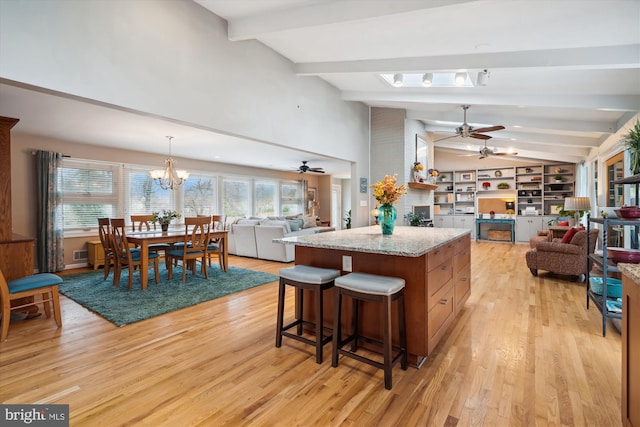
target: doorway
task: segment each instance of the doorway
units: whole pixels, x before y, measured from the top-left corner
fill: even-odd
[[[341,186],[336,184],[332,184],[331,189],[331,204],[332,208],[331,217],[331,225],[337,230],[342,229],[342,209]]]

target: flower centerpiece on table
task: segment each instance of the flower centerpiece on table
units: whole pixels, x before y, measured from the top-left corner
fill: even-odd
[[[177,211],[171,210],[163,210],[162,213],[158,212],[153,212],[151,218],[154,223],[156,222],[160,224],[163,231],[167,230],[170,223],[173,219],[180,218],[181,216]]]
[[[397,216],[396,209],[393,204],[397,202],[401,196],[407,193],[407,189],[405,185],[397,185],[397,175],[385,175],[384,179],[372,185],[373,190],[373,195],[380,204],[379,210],[379,220],[381,224],[383,234],[392,234]]]
[[[413,177],[413,178],[415,182],[420,182],[421,178],[421,173],[424,169],[424,164],[423,166],[421,162],[415,161],[412,167]]]

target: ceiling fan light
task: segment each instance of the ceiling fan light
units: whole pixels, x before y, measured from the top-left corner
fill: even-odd
[[[422,79],[422,85],[425,87],[431,87],[433,83],[433,73],[424,73]]]
[[[396,87],[401,87],[403,84],[403,75],[399,73],[395,73],[393,77],[393,85]]]
[[[455,74],[455,85],[458,86],[462,86],[465,82],[467,78],[467,73],[465,72],[459,72]]]

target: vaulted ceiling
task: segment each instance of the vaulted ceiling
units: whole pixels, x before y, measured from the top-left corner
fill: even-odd
[[[456,135],[453,130],[463,122],[462,104],[468,104],[467,121],[473,127],[503,125],[506,129],[489,133],[488,145],[499,151],[514,149],[519,157],[577,162],[602,143],[640,110],[640,2],[636,0],[567,0],[561,1],[493,0],[194,0],[228,21],[228,37],[235,41],[256,39],[294,62],[299,77],[318,76],[341,90],[345,100],[363,102],[371,106],[405,109],[407,117],[421,121],[436,140]],[[380,74],[408,73],[415,74],[464,71],[475,84],[478,72],[488,71],[487,85],[467,87],[393,87]],[[478,150],[484,141],[471,138],[452,137],[435,143],[438,149]]]
[[[462,105],[470,105],[466,121],[474,128],[501,124],[506,129],[492,132],[487,144],[498,151],[517,150],[518,158],[578,162],[598,147],[640,111],[640,0],[193,0],[228,21],[228,38],[232,41],[256,40],[292,61],[298,78],[321,78],[340,90],[344,100],[362,102],[373,107],[404,109],[408,118],[418,120],[436,141],[436,152],[460,153],[480,150],[483,140],[455,136],[454,129],[463,123]],[[23,118],[20,130],[60,139],[83,140],[126,149],[135,141],[138,150],[165,153],[167,147],[145,133],[159,128],[154,117],[115,109],[0,81],[0,114]],[[305,159],[339,177],[349,177],[350,162],[332,158],[330,153],[303,153],[250,140],[251,150],[234,140],[238,137],[220,134],[217,141],[227,158],[210,160],[284,170]],[[468,87],[408,87],[410,73],[419,77],[424,73],[467,72],[471,83],[476,83],[478,72],[488,72],[487,84]],[[182,135],[182,157],[204,158],[199,142],[211,131],[173,122],[162,125],[168,134]],[[381,74],[406,74],[404,87],[394,87],[382,78]],[[74,117],[74,126],[66,126],[61,117]],[[64,133],[73,128],[73,137]]]

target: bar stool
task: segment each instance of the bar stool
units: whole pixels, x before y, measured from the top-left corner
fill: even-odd
[[[332,335],[324,336],[324,331],[332,332],[332,330],[324,327],[323,316],[323,291],[334,286],[334,279],[340,275],[339,270],[321,268],[303,265],[296,266],[280,270],[277,317],[276,347],[281,347],[283,335],[316,347],[316,363],[322,363],[323,355],[323,345],[331,341]],[[300,290],[296,294],[296,320],[289,324],[283,326],[285,293],[286,285],[292,286]],[[315,323],[303,320],[303,294],[305,290],[315,292],[315,303],[316,319]],[[315,340],[309,339],[302,336],[302,326],[313,326],[315,330]],[[297,329],[296,334],[287,331],[295,326]]]
[[[341,354],[384,370],[384,376],[385,388],[389,391],[392,387],[392,367],[401,359],[401,369],[407,370],[406,329],[404,307],[404,279],[361,273],[351,273],[340,277],[335,280],[334,298],[334,326],[332,356],[332,367],[338,367],[338,355]],[[378,302],[383,304],[383,342],[358,335],[358,301]],[[352,309],[351,330],[352,334],[343,340],[341,326],[342,296],[348,296],[352,298]],[[356,353],[359,340],[383,347],[383,363],[360,355]],[[399,336],[400,347],[393,346],[392,337],[391,304],[397,300],[397,305]],[[351,350],[346,350],[341,347],[351,342]],[[393,350],[398,353],[393,357]]]

